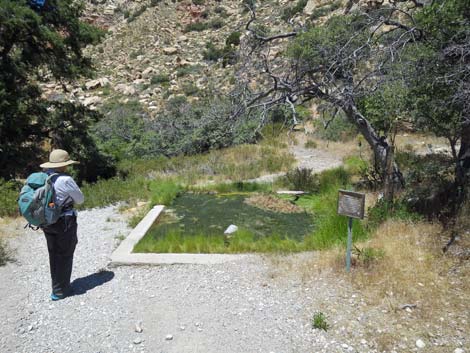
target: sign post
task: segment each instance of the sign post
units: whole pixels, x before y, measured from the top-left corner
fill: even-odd
[[[349,191],[343,190],[339,190],[338,201],[338,207],[337,211],[339,215],[343,215],[348,217],[348,233],[347,242],[346,265],[346,271],[350,273],[351,263],[352,239],[352,234],[353,218],[362,219],[364,218],[365,204],[365,194]]]

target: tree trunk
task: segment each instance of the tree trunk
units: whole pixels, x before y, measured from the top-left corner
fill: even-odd
[[[404,185],[404,180],[398,166],[394,160],[392,148],[385,137],[380,137],[369,122],[358,110],[354,105],[349,105],[343,108],[343,109],[349,121],[354,124],[370,146],[374,154],[375,160],[378,165],[379,169],[383,174],[386,185],[387,193],[386,198],[393,198],[394,192],[400,190]]]

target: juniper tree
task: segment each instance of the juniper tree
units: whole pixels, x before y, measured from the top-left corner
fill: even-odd
[[[64,0],[47,0],[44,6],[35,6],[28,0],[0,0],[0,178],[10,178],[28,170],[28,166],[36,167],[38,159],[44,157],[44,145],[52,144],[56,147],[65,147],[63,137],[73,131],[75,144],[71,151],[73,155],[75,149],[83,150],[90,146],[90,150],[97,149],[88,135],[88,125],[97,117],[82,107],[76,107],[73,114],[69,114],[71,109],[70,103],[61,103],[48,100],[43,97],[39,82],[51,79],[64,83],[82,76],[89,76],[92,71],[91,61],[81,53],[86,45],[96,43],[103,33],[99,30],[79,19],[84,9],[80,2]],[[87,178],[94,178],[88,174]]]

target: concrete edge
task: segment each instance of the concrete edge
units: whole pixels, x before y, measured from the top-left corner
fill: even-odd
[[[163,265],[186,264],[216,264],[245,259],[253,255],[237,254],[191,254],[183,253],[179,254],[173,253],[133,253],[134,246],[143,238],[149,229],[161,214],[164,209],[164,205],[156,205],[147,214],[114,251],[111,255],[111,261],[109,265],[113,267],[123,265]]]

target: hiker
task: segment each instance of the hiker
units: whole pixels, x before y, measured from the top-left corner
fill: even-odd
[[[69,155],[65,150],[55,149],[50,154],[49,161],[40,165],[48,175],[57,174],[52,176],[53,190],[53,202],[57,205],[61,207],[61,212],[58,222],[42,227],[46,238],[49,255],[50,269],[52,284],[52,292],[50,297],[54,301],[62,299],[73,294],[70,283],[73,261],[73,257],[77,241],[77,213],[74,209],[74,204],[80,204],[84,202],[84,197],[78,186],[73,179],[73,178],[65,173],[69,165],[80,163],[70,159]]]

